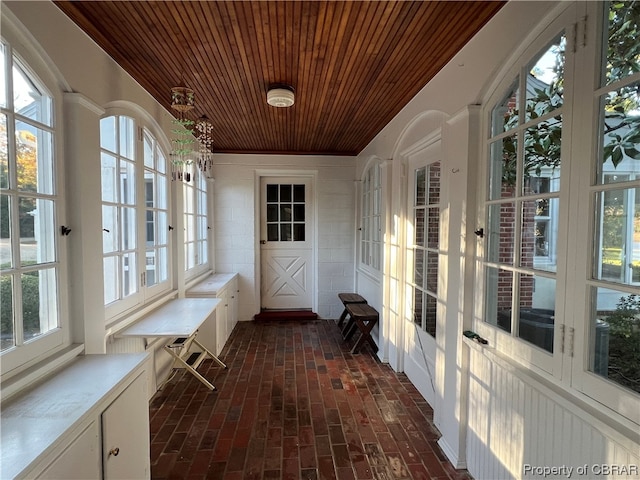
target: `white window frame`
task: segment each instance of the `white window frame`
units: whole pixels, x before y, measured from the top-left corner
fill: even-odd
[[[171,290],[172,281],[172,254],[171,235],[168,230],[166,243],[167,253],[167,275],[165,280],[147,288],[146,281],[146,267],[147,249],[146,240],[147,222],[146,218],[147,208],[145,194],[145,171],[150,171],[161,175],[166,181],[166,197],[165,201],[166,209],[161,209],[167,213],[167,229],[169,230],[171,214],[171,187],[170,166],[167,153],[168,149],[168,141],[158,128],[136,111],[114,106],[105,111],[102,119],[126,117],[133,122],[132,155],[131,161],[134,173],[135,203],[125,205],[135,211],[135,243],[125,250],[119,242],[117,249],[103,255],[103,258],[128,252],[135,256],[136,272],[135,276],[136,290],[128,295],[105,304],[105,319],[109,322],[148,303],[163,294]],[[165,167],[157,170],[145,165],[144,139],[147,134],[153,141],[154,155],[164,159]],[[119,197],[115,202],[102,199],[103,208],[125,206]],[[106,219],[103,211],[103,235],[113,234],[109,225],[104,224]],[[115,152],[103,148],[101,143],[101,154],[113,156]],[[119,217],[116,221],[117,236],[122,226]],[[116,133],[116,144],[120,144],[120,137]],[[105,278],[105,290],[107,283],[107,278]],[[157,212],[158,208],[151,209]],[[116,125],[120,124],[116,119]]]
[[[360,203],[359,249],[358,262],[359,268],[375,277],[381,274],[383,267],[382,231],[383,227],[382,204],[382,165],[380,160],[373,160],[365,169],[361,180]]]
[[[522,49],[502,74],[485,107],[484,130],[489,139],[491,110],[510,87],[521,66],[525,65],[564,29],[568,40],[566,56],[564,100],[562,110],[563,119],[562,186],[559,197],[559,227],[557,245],[557,257],[554,354],[550,355],[484,322],[485,308],[485,283],[484,276],[485,240],[478,241],[478,267],[476,276],[479,287],[475,308],[473,329],[502,355],[539,374],[555,388],[560,387],[609,419],[636,430],[640,424],[639,396],[634,393],[589,371],[591,307],[590,287],[595,286],[606,286],[630,293],[638,292],[637,286],[624,286],[591,279],[596,240],[594,192],[604,189],[595,183],[595,163],[599,157],[598,98],[606,88],[599,89],[596,85],[599,77],[599,54],[602,42],[601,27],[604,2],[586,2],[578,4],[558,5],[558,13],[547,27],[535,33],[532,41],[524,40]],[[488,193],[485,183],[488,179],[490,152],[485,148],[480,194],[477,223],[482,226],[485,221]],[[628,183],[618,184],[617,188],[630,188]],[[578,45],[573,45],[573,38],[579,39]],[[586,31],[586,37],[580,36]]]
[[[59,232],[64,220],[64,166],[61,160],[60,143],[56,119],[60,117],[59,112],[61,102],[53,74],[35,51],[36,47],[23,40],[14,40],[13,24],[8,26],[3,32],[4,62],[3,68],[7,75],[4,84],[7,105],[1,108],[1,112],[7,118],[7,151],[10,173],[9,188],[1,190],[14,200],[20,196],[52,202],[52,224],[41,226],[40,231],[49,236],[38,241],[51,261],[31,266],[20,265],[17,257],[20,250],[20,238],[18,218],[10,217],[11,239],[10,249],[13,253],[13,265],[2,273],[14,277],[13,297],[15,346],[4,351],[0,356],[0,369],[3,381],[40,360],[55,353],[70,343],[70,338],[66,291],[60,287],[67,282],[67,271],[66,256]],[[35,127],[51,136],[51,144],[41,147],[52,162],[50,173],[43,173],[47,178],[41,179],[52,185],[51,193],[33,192],[27,193],[16,189],[16,149],[15,124],[16,120]],[[41,289],[46,288],[55,300],[55,305],[49,315],[49,321],[56,324],[50,330],[26,342],[22,336],[22,301],[21,290],[14,287],[22,273],[54,269],[54,284],[46,285],[40,280]],[[12,70],[15,63],[30,80],[50,101],[49,121],[40,122],[14,112]]]
[[[556,281],[555,317],[552,354],[518,337],[515,331],[508,332],[495,325],[482,321],[477,323],[475,330],[508,356],[523,364],[547,373],[561,370],[561,323],[558,319],[563,318],[562,289],[565,272],[563,258],[557,258],[556,271],[552,272],[536,268],[535,264],[531,267],[521,267],[517,265],[495,264],[486,259],[489,237],[494,229],[487,221],[490,206],[497,206],[513,202],[516,208],[524,203],[546,198],[558,199],[560,203],[559,211],[550,205],[553,214],[557,216],[559,228],[555,247],[559,251],[563,251],[567,233],[562,220],[567,213],[567,180],[562,176],[560,181],[562,186],[552,194],[526,195],[518,188],[520,181],[516,181],[516,192],[511,198],[490,200],[489,194],[491,146],[505,138],[516,134],[519,144],[529,127],[541,123],[540,119],[523,119],[524,111],[521,107],[526,96],[526,79],[534,61],[563,32],[570,44],[570,14],[561,15],[518,56],[504,73],[503,79],[486,104],[484,117],[486,137],[484,175],[480,175],[482,186],[480,190],[484,207],[480,209],[483,216],[478,219],[478,225],[484,225],[485,237],[479,244],[479,257],[481,261],[479,272],[479,282],[482,286],[482,306],[477,314],[479,318],[485,319],[485,299],[488,294],[486,278],[487,267],[512,272],[517,280],[522,275],[535,275],[536,279],[550,278]],[[519,111],[520,123],[508,131],[498,134],[492,134],[492,110],[513,87],[517,78],[520,100]],[[562,145],[566,144],[571,124],[566,122],[567,106],[571,100],[572,58],[571,46],[567,45],[564,74],[565,86],[562,106],[540,118],[553,117],[562,114]],[[563,148],[561,156],[561,170],[565,172],[568,162],[567,149]],[[520,232],[522,228],[520,214],[515,217],[514,227]],[[520,248],[520,243],[513,243],[516,250]],[[514,297],[512,301],[517,302],[520,297]],[[518,286],[512,286],[517,294]],[[552,179],[551,183],[558,182]]]
[[[183,192],[184,210],[184,250],[185,280],[190,280],[204,273],[210,269],[209,228],[209,213],[208,192],[210,184],[208,178],[198,168],[194,168],[189,182],[184,182]]]
[[[582,174],[576,181],[575,187],[580,193],[576,203],[582,207],[575,226],[576,246],[575,263],[568,266],[581,274],[580,282],[575,289],[575,321],[567,335],[573,337],[572,360],[568,369],[572,387],[609,409],[606,414],[637,431],[640,426],[640,394],[631,391],[590,371],[590,362],[592,342],[591,319],[595,301],[591,295],[591,288],[608,288],[624,294],[640,293],[638,286],[597,279],[594,270],[599,257],[595,254],[598,241],[595,211],[600,207],[595,202],[599,192],[640,187],[640,180],[638,176],[627,181],[602,185],[596,179],[597,162],[601,162],[599,121],[600,107],[600,96],[625,84],[640,82],[640,74],[631,75],[622,82],[600,87],[600,57],[606,36],[605,32],[594,36],[585,49],[588,59],[584,62],[594,71],[594,75],[582,75],[579,93],[584,100],[576,103],[579,110],[575,115],[583,120],[582,125],[585,129],[581,138],[590,138],[591,142],[576,145],[576,155],[589,160],[582,170]],[[585,27],[589,32],[601,32],[606,16],[606,2],[586,2],[588,22]]]
[[[442,313],[438,307],[443,293],[438,291],[438,279],[441,261],[440,254],[440,233],[442,226],[441,218],[442,204],[442,165],[439,142],[427,150],[428,156],[417,156],[409,163],[410,177],[408,181],[408,198],[407,251],[406,256],[407,260],[406,283],[408,292],[407,299],[407,305],[411,307],[407,313],[407,319],[435,342],[442,325],[440,320]],[[417,172],[424,170],[425,180],[424,204],[416,204]],[[414,240],[417,234],[417,227],[415,220],[418,211],[423,211],[423,238],[422,245],[417,244]],[[437,172],[438,184],[438,203],[429,203],[432,199],[430,194],[431,180],[431,172]],[[421,304],[420,323],[415,322],[415,300],[417,292],[421,292],[423,300]],[[428,328],[427,298],[431,299],[434,312],[432,328]],[[416,281],[416,274],[418,270],[415,265],[417,251],[422,253],[422,269],[419,273],[421,281]],[[438,226],[437,235],[429,237],[430,230],[429,226],[435,218]],[[435,358],[435,343],[428,341],[430,347],[429,351],[431,358]],[[435,259],[437,264],[435,272],[428,265],[428,259]],[[430,217],[429,213],[436,214]]]

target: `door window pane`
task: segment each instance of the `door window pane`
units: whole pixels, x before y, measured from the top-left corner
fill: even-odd
[[[608,85],[626,78],[640,71],[640,49],[638,45],[638,26],[640,15],[640,6],[634,2],[611,2],[608,10],[607,25],[608,32],[605,55],[604,69],[604,83]]]
[[[522,171],[523,182],[522,183],[526,194],[526,188],[530,186],[532,178],[540,177],[553,178],[553,182],[548,183],[549,192],[559,192],[560,183],[561,144],[562,124],[560,117],[538,123],[536,126],[529,128],[525,131],[524,142],[524,165]]]
[[[564,70],[564,57],[566,45],[566,38],[561,36],[553,42],[551,46],[538,58],[529,70],[526,88],[527,95],[526,102],[526,120],[534,119],[546,114],[562,106],[563,100]]]
[[[518,114],[519,86],[519,78],[517,78],[508,92],[501,101],[496,104],[491,113],[492,125],[491,135],[494,136],[511,129],[518,125],[519,118]]]
[[[413,292],[412,296],[414,303],[414,322],[426,332],[435,337],[436,333],[436,310],[438,290],[438,267],[440,195],[440,162],[434,162],[422,167],[416,168],[413,173],[413,181],[414,185],[412,203],[413,231],[412,244],[408,253],[409,257],[413,262],[412,269],[413,275],[411,280]]]
[[[490,150],[489,195],[489,200],[512,197],[514,194],[516,179],[517,157],[517,137],[513,135],[491,143]]]
[[[558,220],[559,198],[544,198],[543,199],[527,200],[522,203],[522,210],[520,252],[520,266],[552,272],[557,270],[557,254]]]
[[[592,349],[591,347],[589,370],[607,379],[633,391],[640,393],[640,295],[627,293],[611,289],[598,287],[592,289],[593,308],[590,332]]]
[[[487,261],[509,265],[513,265],[514,261],[514,250],[516,218],[516,206],[512,201],[507,203],[494,204],[489,206],[488,223],[487,231],[485,236],[487,244]]]
[[[485,321],[490,324],[498,327],[507,332],[511,332],[511,315],[513,304],[513,272],[502,269],[487,266],[485,280],[485,297],[486,301],[485,306],[486,310],[485,315]]]
[[[306,206],[304,201],[305,197],[305,185],[275,184],[267,184],[266,189],[267,202],[266,206],[267,236],[267,241],[305,241],[305,212]]]
[[[556,282],[554,278],[543,277],[535,275],[519,274],[519,303],[518,336],[524,340],[551,353],[553,352],[553,346],[555,319],[555,300]]]
[[[602,149],[602,161],[598,169],[598,177],[599,183],[605,183],[624,182],[630,173],[636,178],[640,177],[640,96],[638,92],[640,88],[640,81],[608,93],[601,97],[600,128],[600,134]]]
[[[596,248],[595,278],[602,280],[632,285],[640,283],[640,187],[635,188],[608,190],[600,193],[597,197],[599,223],[599,239]]]

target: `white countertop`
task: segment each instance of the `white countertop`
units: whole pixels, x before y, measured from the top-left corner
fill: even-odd
[[[91,415],[92,410],[114,389],[120,385],[149,358],[147,353],[130,354],[100,355],[86,355],[80,356],[47,380],[3,403],[0,412],[0,435],[1,440],[0,463],[0,478],[5,479],[14,478],[50,451],[62,436]]]
[[[183,298],[171,300],[159,308],[153,311],[123,330],[117,333],[117,337],[187,337],[194,333],[215,310],[221,300],[216,298]]]
[[[187,297],[191,297],[214,296],[239,274],[235,273],[214,273],[187,290],[186,295]]]

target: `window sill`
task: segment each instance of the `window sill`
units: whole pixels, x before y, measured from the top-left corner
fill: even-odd
[[[471,349],[487,357],[490,361],[518,378],[564,408],[580,417],[603,433],[617,442],[633,450],[640,442],[640,432],[636,424],[607,407],[576,390],[556,382],[545,376],[525,367],[492,347],[477,342],[466,337],[462,337],[463,342]]]
[[[2,388],[0,388],[0,402],[4,402],[13,396],[39,381],[70,362],[84,352],[84,344],[73,344],[41,360],[35,364],[16,374],[7,380],[2,379]]]
[[[161,295],[157,298],[154,299],[147,304],[138,309],[130,310],[114,318],[109,322],[105,331],[105,339],[131,325],[152,311],[158,308],[170,300],[177,298],[178,294],[177,290],[172,290]]]

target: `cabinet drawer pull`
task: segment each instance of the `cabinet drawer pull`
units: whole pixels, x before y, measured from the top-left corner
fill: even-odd
[[[116,448],[112,448],[109,452],[109,456],[113,455],[114,456],[118,456],[119,452],[119,447],[114,447]]]

